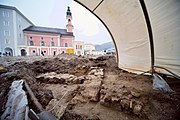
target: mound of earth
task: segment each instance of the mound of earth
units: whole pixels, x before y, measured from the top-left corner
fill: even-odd
[[[32,90],[36,97],[43,107],[45,109],[61,120],[136,120],[176,120],[180,119],[180,93],[179,95],[180,90],[179,85],[180,85],[180,81],[170,78],[165,78],[169,85],[175,92],[173,93],[165,94],[152,88],[152,80],[151,76],[138,75],[127,72],[118,68],[115,56],[103,56],[96,58],[88,58],[79,56],[63,54],[55,57],[46,57],[46,58],[38,56],[33,57],[8,57],[0,58],[2,65],[0,65],[0,103],[1,101],[0,110],[0,116],[4,112],[10,85],[13,81],[22,79],[26,81]],[[33,109],[37,113],[39,112],[32,101],[28,99],[29,108]]]

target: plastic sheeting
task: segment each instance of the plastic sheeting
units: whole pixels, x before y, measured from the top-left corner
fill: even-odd
[[[5,107],[6,108],[4,112],[1,117],[1,120],[27,120],[27,116],[26,114],[28,109],[27,108],[28,103],[26,94],[24,90],[22,89],[23,87],[23,80],[19,80],[21,81],[14,81],[11,86],[10,88],[11,88],[8,94],[8,100]]]
[[[156,73],[154,73],[153,76],[153,89],[155,89],[159,90],[164,93],[170,93],[174,92],[167,83],[161,76]]]
[[[118,63],[119,67],[128,71],[138,73],[149,71],[151,67],[151,53],[150,46],[148,28],[147,30],[146,22],[141,5],[139,0],[74,0],[79,3],[88,9],[100,19],[107,28],[111,34],[115,44],[117,48],[118,56]],[[154,46],[155,56],[154,61],[155,59],[155,65],[164,67],[180,76],[180,42],[179,38],[178,33],[180,33],[180,1],[178,0],[144,0],[150,20],[152,29]],[[160,72],[166,73],[161,70]]]

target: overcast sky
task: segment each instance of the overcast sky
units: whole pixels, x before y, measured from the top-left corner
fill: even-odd
[[[79,40],[83,41],[87,43],[99,44],[107,42],[112,41],[110,36],[109,34],[103,25],[96,17],[83,7],[77,3],[72,0],[0,0],[0,4],[15,6],[18,9],[32,22],[37,26],[51,27],[58,28],[66,28],[67,20],[66,21],[66,16],[67,6],[71,6],[70,7],[72,14],[73,19],[72,21],[74,26],[74,30],[75,40]]]

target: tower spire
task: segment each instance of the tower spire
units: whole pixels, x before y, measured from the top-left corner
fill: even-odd
[[[67,13],[67,16],[71,16],[72,14],[70,10],[70,9],[69,5],[66,13]]]
[[[70,10],[70,7],[68,5],[66,15],[66,19],[68,20],[67,23],[66,28],[67,26],[67,32],[73,32],[72,18],[72,14]]]

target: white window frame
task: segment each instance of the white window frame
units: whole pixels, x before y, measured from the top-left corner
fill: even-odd
[[[3,17],[9,17],[9,12],[7,11],[3,11]]]
[[[5,44],[10,44],[10,40],[6,38],[5,40]],[[8,42],[7,43],[7,41],[8,41]]]
[[[9,21],[3,21],[4,26],[9,26]]]
[[[4,30],[4,36],[10,36],[10,31],[8,30]]]

